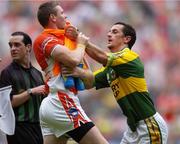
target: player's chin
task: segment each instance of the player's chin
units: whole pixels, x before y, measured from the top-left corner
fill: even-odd
[[[112,52],[116,52],[114,50],[114,46],[112,45],[108,45],[110,46],[107,46],[111,53]]]
[[[108,43],[107,46],[108,49],[112,49],[113,48],[112,44]]]

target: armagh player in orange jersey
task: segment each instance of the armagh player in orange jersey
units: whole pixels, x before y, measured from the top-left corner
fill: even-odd
[[[45,73],[48,80],[47,84],[49,88],[49,95],[43,101],[40,108],[40,114],[41,126],[45,144],[51,144],[66,143],[68,138],[68,137],[72,137],[75,141],[81,144],[106,144],[108,143],[105,139],[101,134],[97,128],[87,116],[81,106],[75,89],[76,88],[68,89],[65,88],[63,78],[61,72],[61,68],[63,65],[71,67],[75,67],[82,61],[84,54],[85,50],[85,46],[87,42],[88,38],[80,33],[77,38],[77,42],[76,47],[73,51],[68,49],[69,45],[73,47],[73,43],[64,35],[65,33],[66,18],[62,9],[58,2],[53,1],[44,3],[39,7],[37,16],[40,24],[44,27],[44,31],[37,37],[34,43],[34,52],[37,60],[42,69]]]

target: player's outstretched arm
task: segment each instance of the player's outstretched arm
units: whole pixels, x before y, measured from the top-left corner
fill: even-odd
[[[87,89],[93,88],[94,78],[94,76],[91,70],[87,69],[85,69],[78,67],[71,68],[69,67],[63,66],[61,70],[63,75],[66,76],[71,76],[80,78],[83,82],[85,86],[86,90]]]
[[[104,51],[96,45],[90,42],[88,42],[86,49],[87,50],[85,50],[88,55],[95,60],[100,63],[104,65],[105,66],[107,64],[108,60],[108,56],[107,52]]]

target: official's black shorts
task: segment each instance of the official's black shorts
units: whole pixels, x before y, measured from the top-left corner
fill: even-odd
[[[89,122],[84,124],[82,123],[81,122],[81,126],[77,128],[66,133],[68,135],[72,138],[77,142],[79,143],[79,142],[86,134],[91,128],[95,126],[92,122]]]
[[[8,144],[43,144],[43,139],[41,129],[39,123],[28,123],[22,122],[20,123],[16,123],[15,132],[15,134],[11,136],[7,136],[7,138]]]

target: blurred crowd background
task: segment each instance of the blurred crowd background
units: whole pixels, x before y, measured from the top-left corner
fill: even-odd
[[[180,144],[180,27],[180,0],[147,0],[139,1],[109,0],[71,0],[62,0],[61,3],[68,18],[78,29],[90,37],[91,41],[98,45],[103,49],[106,50],[107,33],[109,29],[115,22],[122,21],[130,24],[137,30],[137,40],[134,46],[134,51],[138,52],[145,65],[145,74],[150,93],[157,109],[167,121],[169,128],[169,137],[168,144]],[[38,6],[45,1],[37,0],[0,0],[0,57],[4,60],[0,65],[0,71],[11,62],[10,54],[8,45],[8,41],[11,33],[15,31],[23,31],[29,34],[34,39],[42,30],[42,28],[37,21],[36,14]],[[82,104],[86,112],[99,128],[108,141],[113,144],[118,144],[122,137],[123,132],[126,128],[126,120],[116,102],[109,88],[97,91],[93,89],[88,91],[80,92],[79,96]],[[88,57],[88,60],[93,71],[97,70],[101,65],[97,64],[95,61]],[[34,66],[38,67],[32,51],[32,62]]]

